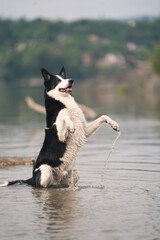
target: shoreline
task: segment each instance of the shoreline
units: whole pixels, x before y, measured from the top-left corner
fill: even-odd
[[[29,158],[23,157],[0,157],[0,169],[6,167],[10,166],[25,165],[33,165],[36,158],[34,157],[27,157]]]

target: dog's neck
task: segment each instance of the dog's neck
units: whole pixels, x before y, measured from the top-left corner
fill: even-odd
[[[67,108],[68,110],[77,109],[78,107],[78,106],[73,97],[69,94],[62,96],[64,95],[51,95],[47,93],[49,92],[45,92],[45,102],[46,114],[46,118],[47,128],[51,128],[55,122],[56,120],[56,118],[59,112],[60,111],[64,108]]]
[[[64,105],[66,108],[71,109],[75,108],[75,107],[77,108],[78,107],[77,104],[74,99],[70,94],[62,94],[64,93],[60,94],[57,94],[57,92],[51,91],[46,93],[48,94],[47,95],[54,99],[55,100],[56,100]]]
[[[64,107],[65,109],[65,105],[59,101],[58,101],[55,99],[51,97],[45,92],[45,100],[46,116],[46,122],[47,128],[51,128],[55,122],[56,120],[56,118],[60,110],[61,111]]]

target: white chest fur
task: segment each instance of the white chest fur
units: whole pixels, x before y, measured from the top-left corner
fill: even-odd
[[[71,162],[75,159],[80,147],[82,146],[84,142],[86,137],[85,133],[86,123],[85,118],[82,111],[78,106],[73,97],[69,95],[69,96],[62,99],[61,100],[66,107],[67,108],[62,109],[59,113],[56,120],[56,124],[58,135],[60,141],[66,142],[66,150],[63,157],[62,158],[63,163],[61,167],[66,168],[70,165]]]

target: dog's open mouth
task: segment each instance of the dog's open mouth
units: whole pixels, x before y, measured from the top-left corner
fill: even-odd
[[[59,91],[65,93],[71,93],[72,91],[72,87],[68,87],[66,88],[60,88]]]

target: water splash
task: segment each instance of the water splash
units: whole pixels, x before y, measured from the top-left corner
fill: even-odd
[[[118,133],[118,134],[115,139],[108,154],[107,159],[106,159],[104,167],[101,174],[101,178],[99,186],[87,186],[85,187],[95,188],[102,189],[104,188],[103,183],[104,175],[106,171],[108,161],[111,155],[111,154],[113,151],[117,141],[119,138],[121,134],[120,130]],[[76,158],[75,158],[72,165],[71,172],[72,170],[71,175],[71,181],[68,189],[74,191],[79,190],[79,186],[77,186],[74,184],[73,173],[76,161]],[[85,188],[84,186],[83,188]]]
[[[75,167],[76,159],[77,158],[75,158],[72,164],[71,173],[71,181],[69,185],[69,190],[70,190],[74,191],[78,189],[77,188],[74,183],[74,179],[73,172]]]
[[[105,162],[104,167],[101,174],[101,178],[99,187],[102,188],[103,188],[103,183],[104,175],[106,171],[108,161],[112,153],[117,141],[119,138],[121,134],[120,130],[118,133],[118,134],[115,139],[112,145],[107,157]]]

